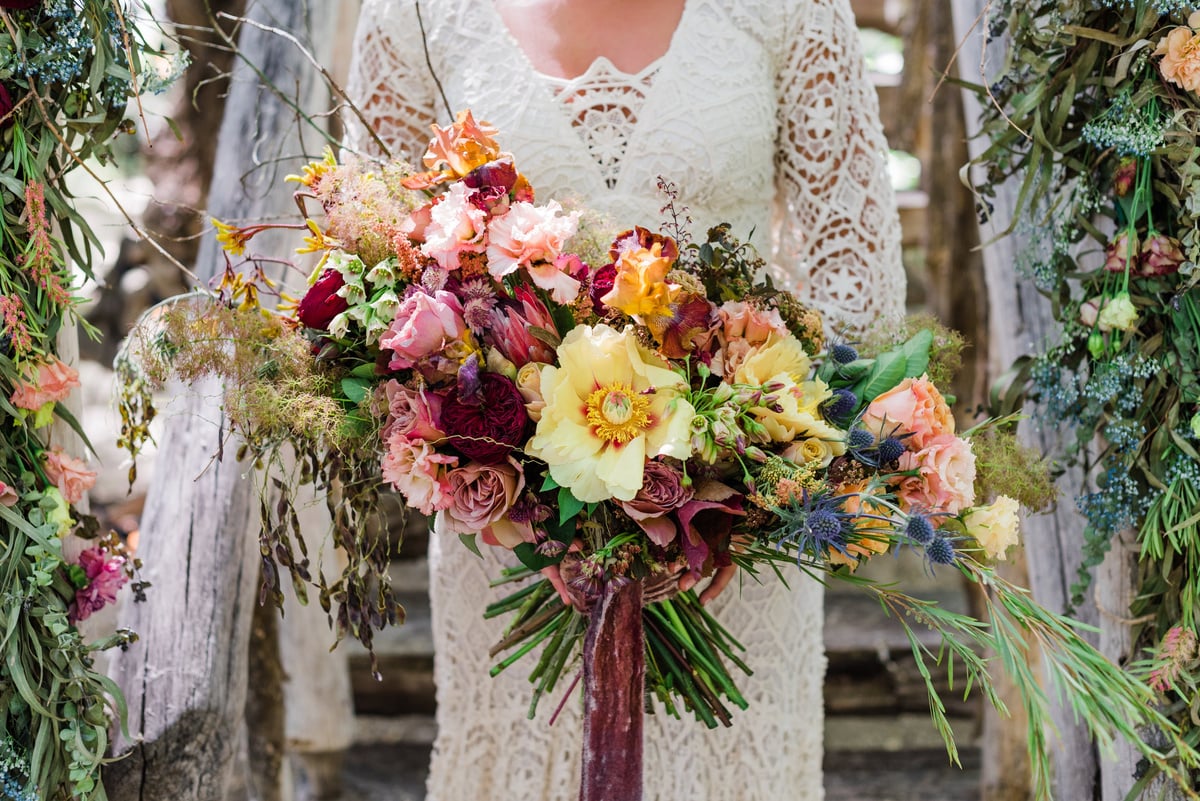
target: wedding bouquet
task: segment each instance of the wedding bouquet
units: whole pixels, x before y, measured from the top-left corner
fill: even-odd
[[[877,594],[885,610],[941,632],[945,647],[935,655],[911,637],[930,691],[932,714],[953,755],[954,742],[924,660],[957,662],[994,703],[985,652],[990,650],[1016,675],[1040,748],[1045,699],[1023,660],[1027,643],[1039,643],[1062,682],[1099,682],[1113,691],[1106,703],[1072,699],[1088,720],[1135,737],[1131,722],[1149,715],[1146,689],[1107,664],[1074,634],[1070,622],[1041,609],[986,567],[1016,542],[1018,499],[1037,502],[1047,495],[1036,464],[995,424],[962,433],[932,375],[946,377],[950,338],[941,328],[900,326],[901,336],[874,338],[870,355],[827,333],[822,317],[767,280],[761,259],[720,225],[693,242],[668,194],[664,229],[620,228],[551,200],[541,204],[489,126],[466,113],[448,128],[437,128],[420,173],[403,164],[339,164],[331,154],[296,177],[300,207],[319,202],[322,215],[291,227],[308,231],[304,251],[320,254],[303,298],[282,313],[261,310],[259,296],[276,290],[260,271],[249,281],[230,263],[216,304],[197,314],[194,306],[165,310],[142,340],[139,364],[191,377],[214,369],[232,378],[226,410],[258,458],[286,442],[301,452],[305,478],[323,482],[335,499],[335,539],[362,564],[378,566],[378,547],[351,523],[369,515],[380,481],[399,491],[409,506],[439,519],[434,532],[510,550],[521,563],[497,583],[534,578],[486,612],[513,616],[507,635],[492,653],[515,648],[496,671],[543,645],[532,675],[535,705],[583,655],[586,749],[612,783],[616,764],[640,786],[640,718],[646,690],[676,716],[687,710],[710,726],[731,722],[727,704],[746,707],[726,664],[745,670],[734,632],[725,631],[688,588],[709,575],[719,586],[742,570],[750,580],[783,580],[786,567],[848,579]],[[992,627],[859,578],[854,568],[874,555],[903,549],[982,584]],[[338,624],[369,642],[369,628],[397,615],[385,580],[364,581],[356,566],[320,598],[339,602]],[[292,519],[286,501],[265,510],[263,552],[307,579],[308,565],[286,542]],[[265,226],[218,225],[219,237],[234,256]],[[205,347],[219,341],[222,359]]]

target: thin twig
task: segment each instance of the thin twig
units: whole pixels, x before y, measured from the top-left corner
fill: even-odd
[[[131,82],[132,91],[138,111],[138,115],[146,132],[147,146],[151,148],[153,147],[141,100],[137,72],[135,68],[128,28],[119,0],[111,0],[111,5],[115,10],[122,33],[122,42],[127,61]]]
[[[443,87],[432,64],[428,43],[427,35],[422,16],[419,0],[415,0],[414,5],[421,34],[425,59],[429,72],[435,83],[438,89],[449,119],[453,119],[455,115],[449,103]]]

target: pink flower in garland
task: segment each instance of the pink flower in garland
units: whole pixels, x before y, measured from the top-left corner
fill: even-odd
[[[75,504],[82,500],[83,496],[95,483],[97,475],[96,471],[88,470],[84,462],[63,452],[60,447],[43,453],[44,462],[43,467],[47,477],[58,489],[68,503]]]
[[[0,480],[0,506],[10,507],[16,504],[19,499],[19,495],[13,487],[8,485]]]
[[[78,564],[86,576],[88,584],[77,591],[68,613],[70,623],[78,623],[109,604],[115,602],[118,590],[129,580],[123,568],[125,561],[124,557],[108,554],[100,548],[90,548],[80,554]]]

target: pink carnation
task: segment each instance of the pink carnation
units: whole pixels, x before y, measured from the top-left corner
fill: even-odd
[[[490,227],[487,253],[489,273],[498,280],[522,267],[531,268],[530,272],[535,284],[553,293],[556,302],[565,303],[572,301],[578,294],[579,282],[559,265],[554,264],[566,241],[576,232],[578,225],[578,211],[559,217],[562,207],[556,202],[552,201],[542,208],[526,202],[513,203],[508,212],[502,216],[494,218]]]
[[[393,433],[399,433],[408,438],[435,441],[445,436],[444,432],[439,429],[438,424],[442,402],[441,398],[435,394],[419,390],[415,391],[407,388],[395,380],[389,380],[381,386],[382,398],[387,404],[387,418],[379,436],[385,442],[390,439]]]
[[[462,307],[458,298],[448,291],[440,290],[431,295],[422,291],[415,291],[402,301],[389,328],[380,338],[380,348],[393,351],[394,355],[388,367],[393,370],[412,368],[422,359],[440,352],[448,345],[463,338],[468,329],[462,315]]]
[[[457,465],[458,457],[439,453],[427,442],[420,440],[411,440],[399,432],[394,432],[386,444],[387,450],[382,460],[381,469],[383,479],[403,495],[409,505],[418,509],[425,515],[431,515],[446,508],[452,500],[446,475],[447,468]]]
[[[480,253],[484,251],[487,232],[487,212],[471,201],[475,192],[460,182],[453,185],[430,210],[430,221],[424,232],[424,241],[420,249],[426,255],[434,258],[443,269],[452,270],[459,268],[459,253]]]
[[[443,519],[449,531],[462,534],[483,533],[485,539],[511,549],[526,541],[525,531],[507,519],[507,514],[524,487],[524,477],[517,463],[511,458],[504,462],[493,464],[471,463],[450,471],[447,476],[450,502],[443,511]]]
[[[912,450],[924,449],[934,438],[954,434],[955,422],[949,407],[936,387],[926,377],[916,379],[905,379],[901,384],[872,401],[863,416],[862,426],[880,437],[909,434],[904,443]]]
[[[63,452],[60,447],[43,453],[44,463],[43,467],[47,477],[58,489],[68,504],[77,504],[95,483],[97,472],[87,469],[84,462]]]
[[[77,591],[69,612],[69,620],[74,624],[87,618],[108,604],[115,602],[118,590],[129,580],[123,568],[125,560],[122,556],[111,556],[99,548],[90,548],[80,554],[78,564],[83,570],[88,580],[88,585]]]
[[[944,434],[931,438],[922,450],[915,452],[904,452],[899,461],[899,471],[917,471],[917,475],[902,480],[898,492],[902,505],[907,508],[919,508],[931,511],[955,514],[974,503],[975,497],[976,460],[969,442],[951,434]]]
[[[24,377],[16,382],[10,401],[18,408],[35,411],[48,403],[54,403],[64,400],[72,389],[80,386],[78,372],[54,356],[49,356],[47,360],[37,365],[35,375],[27,367]]]

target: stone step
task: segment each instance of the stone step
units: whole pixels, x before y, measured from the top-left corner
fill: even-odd
[[[909,749],[901,750],[846,751],[829,749],[824,756],[825,801],[979,801],[979,757],[978,749],[966,748],[961,751],[962,769],[950,764],[943,749]],[[341,798],[359,801],[423,801],[430,747],[422,743],[378,743],[358,745],[346,753],[342,773]]]

